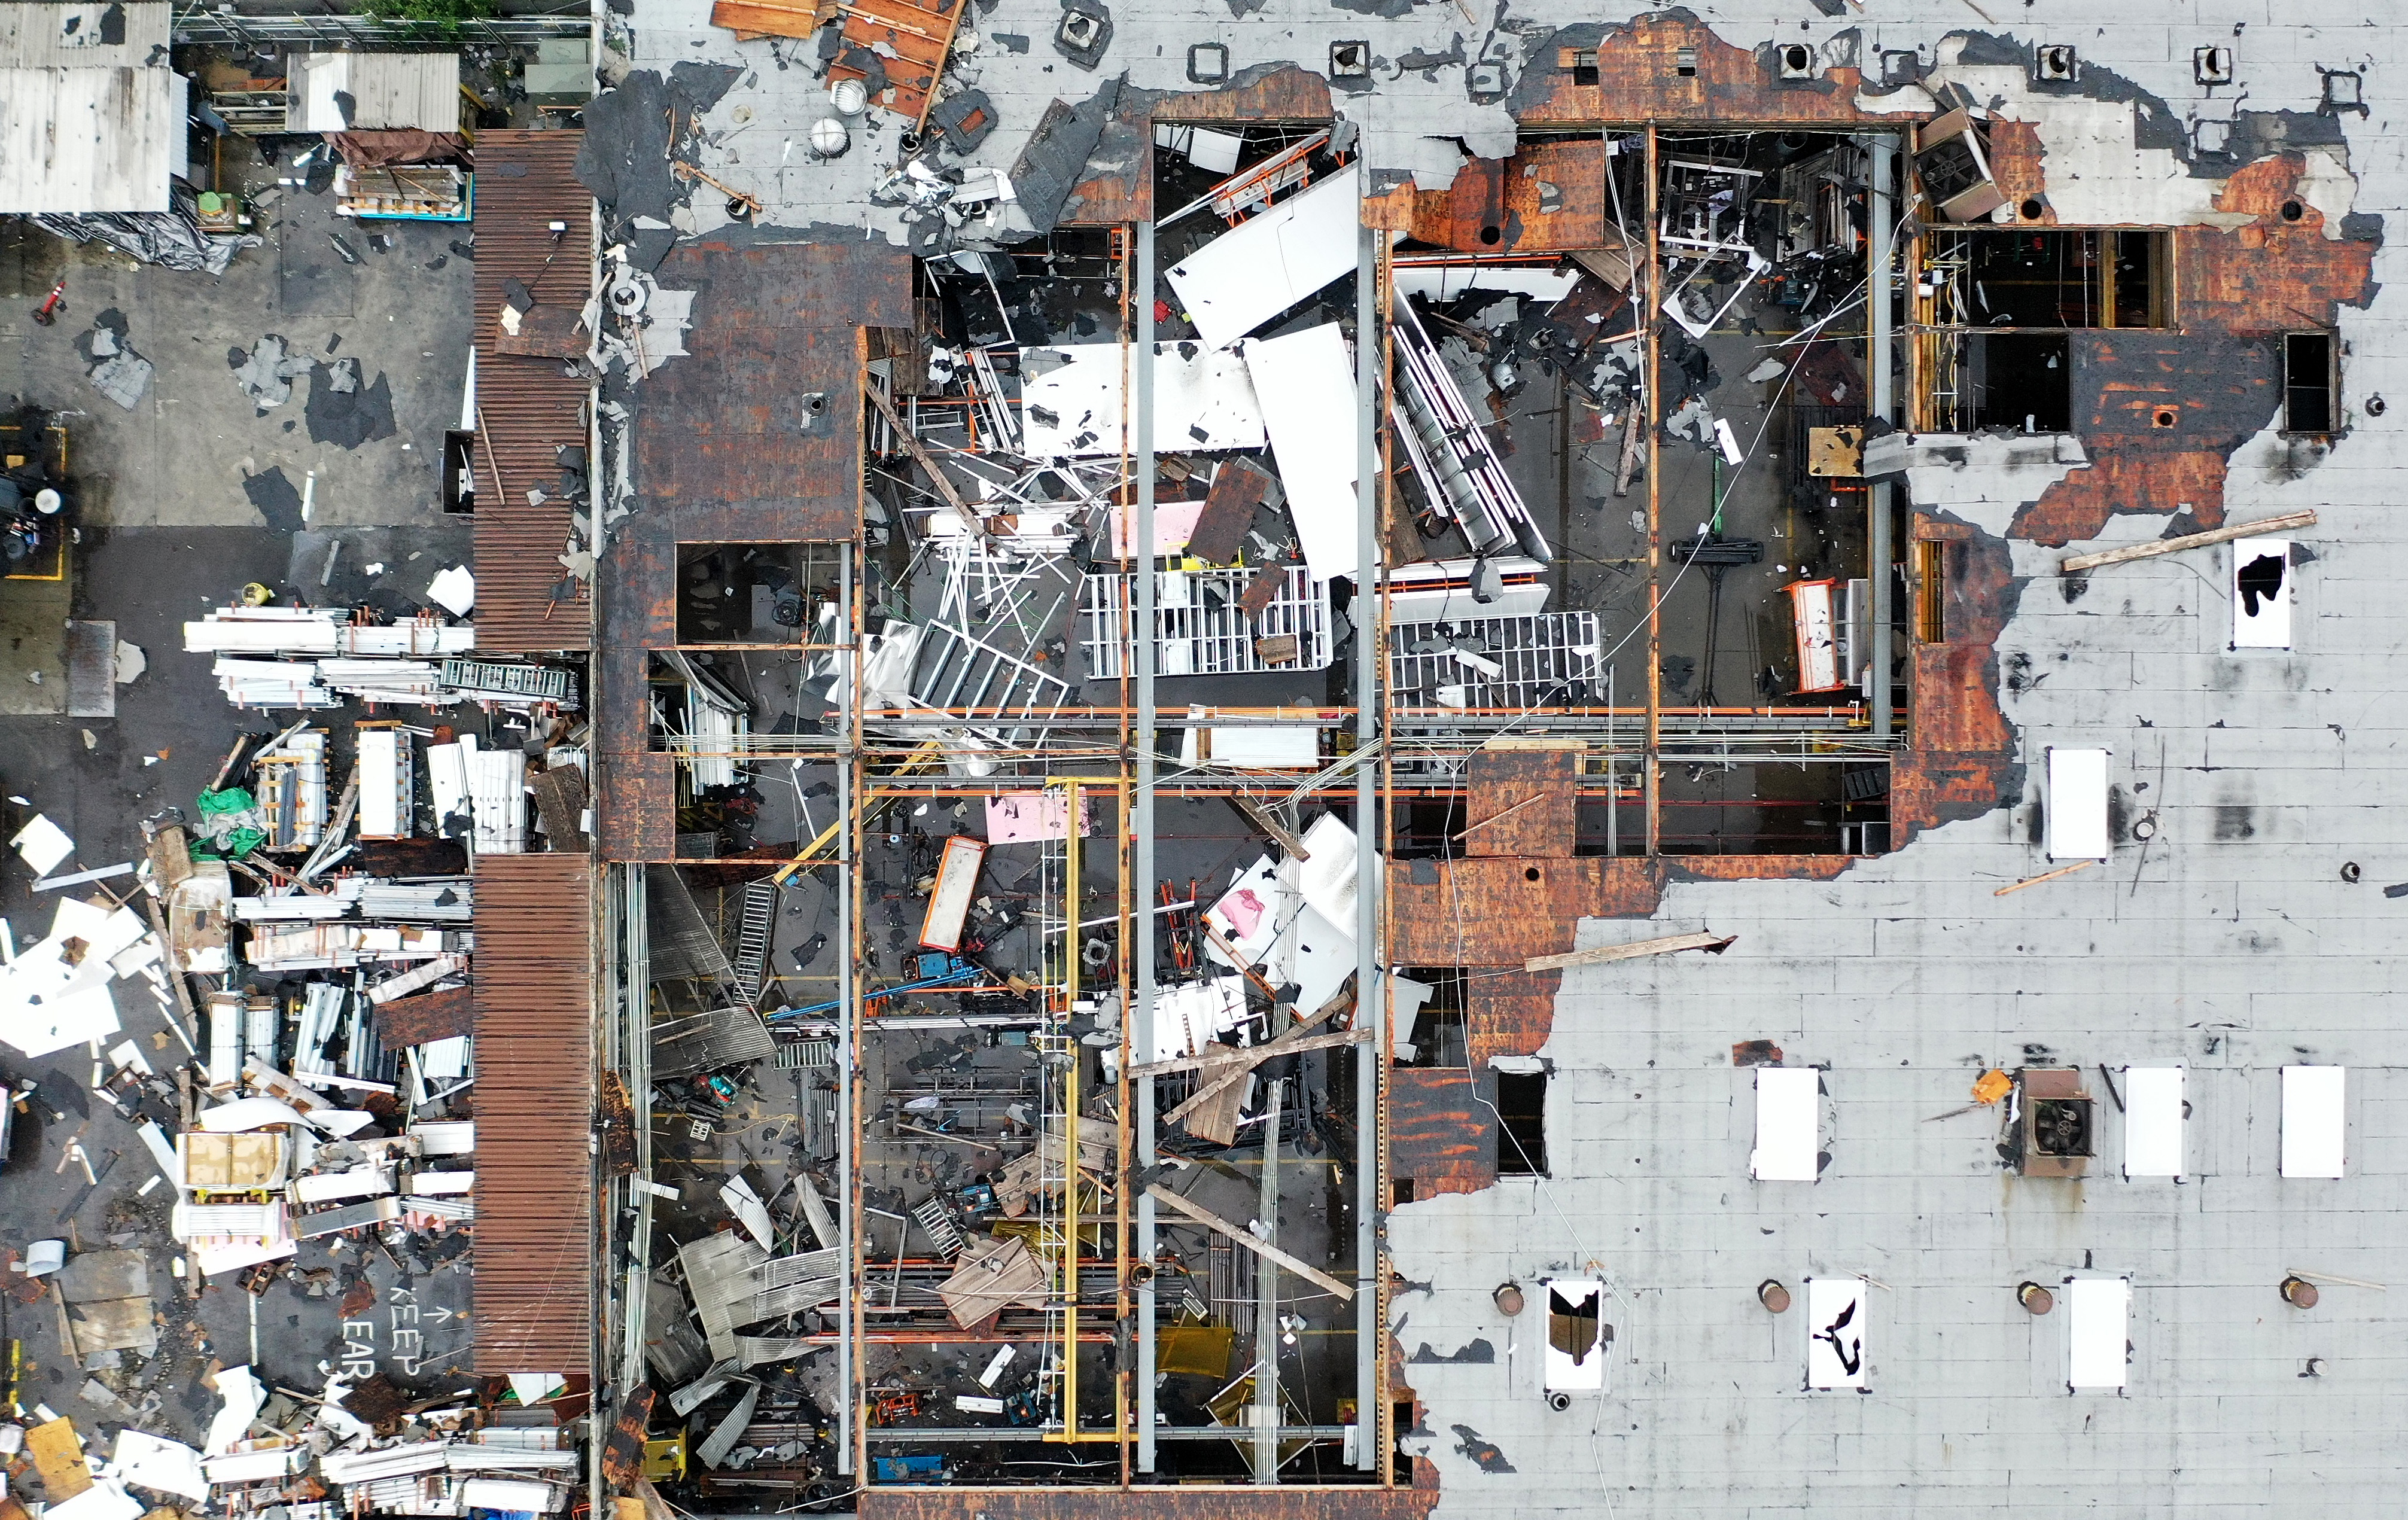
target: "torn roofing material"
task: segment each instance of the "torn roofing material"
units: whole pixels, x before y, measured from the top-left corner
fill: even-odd
[[[1131,444],[1125,420],[1125,352],[1120,344],[1083,344],[1025,351],[1022,356],[1022,411],[1027,452],[1037,458],[1120,457]],[[1158,343],[1154,369],[1154,433],[1159,448],[1198,452],[1257,449],[1265,443],[1264,419],[1247,366],[1238,355],[1191,341]]]
[[[1359,165],[1352,165],[1240,223],[1167,271],[1166,278],[1180,296],[1182,310],[1207,343],[1218,349],[1234,343],[1357,268],[1361,237],[1357,223],[1364,181]]]

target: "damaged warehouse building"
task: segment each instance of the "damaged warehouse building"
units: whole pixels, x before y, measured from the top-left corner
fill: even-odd
[[[2333,1513],[2384,1513],[2401,1336],[2384,1301],[2401,1198],[2388,1025],[2394,696],[2385,213],[2407,189],[2367,49],[2398,31],[2199,10],[2127,27],[2046,2],[2002,24],[1841,1],[1594,18],[1562,7],[1250,5],[1175,16],[1095,0],[609,0],[595,12],[602,90],[563,124],[476,136],[474,398],[443,459],[477,547],[455,614],[383,626],[303,608],[222,607],[185,629],[234,702],[302,718],[231,760],[265,830],[290,868],[145,871],[243,926],[248,963],[323,972],[285,1076],[230,1006],[180,1011],[230,1100],[285,1104],[315,1213],[191,1214],[194,1236],[254,1267],[298,1230],[393,1223],[472,1240],[474,1369],[552,1410],[492,1503],[399,1478],[494,1465],[465,1441],[334,1456],[357,1512],[851,1513],[908,1520],[1137,1513],[1809,1514],[2273,1508],[2312,1481]],[[315,1085],[407,1100],[401,1136],[310,1135]],[[236,1508],[304,1506],[302,1465],[272,1456]],[[180,920],[152,937],[202,977]]]
[[[2300,1470],[2251,1441],[2251,1478],[2132,1471],[2232,1431],[2176,1395],[2204,1374],[2270,1431],[2342,1416],[2302,1392],[2390,1334],[2377,1295],[2319,1331],[2279,1285],[2381,1281],[2363,1237],[2326,1233],[2340,1173],[2342,1069],[2360,1048],[2308,1014],[2254,1020],[2164,958],[2229,954],[2225,841],[2272,834],[2274,801],[2200,768],[2333,685],[2314,599],[2337,460],[2381,402],[2349,374],[2382,238],[2361,192],[2359,75],[2284,72],[2300,110],[2237,108],[2233,34],[2206,27],[2143,75],[2024,37],[1807,22],[1747,39],[1681,11],[1564,28],[1515,23],[1406,57],[1386,16],[1185,30],[1091,4],[968,11],[721,0],[708,35],[627,16],[631,71],[587,112],[580,174],[598,197],[602,447],[594,642],[603,983],[635,1143],[612,1151],[596,1240],[613,1491],[703,1509],[838,1508],[914,1516],[1055,1513],[1157,1484],[1302,1487],[1342,1511],[1839,1512],[1906,1482],[2085,1500],[2129,1481],[2159,1498]],[[2169,1235],[2175,1183],[2228,1188],[2251,1219]],[[1986,1442],[2008,1427],[2053,1432],[2045,1475]],[[2298,887],[2344,915],[2339,855]],[[2206,1372],[2186,1348],[2221,1335],[2251,1349]],[[2241,1238],[2287,1206],[2280,1260]]]

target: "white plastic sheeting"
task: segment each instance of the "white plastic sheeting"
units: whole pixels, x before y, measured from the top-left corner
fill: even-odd
[[[2288,650],[2292,645],[2293,581],[2289,540],[2279,538],[2243,538],[2231,542],[2229,561],[2232,627],[2230,643],[2234,649]]]
[[[1557,1280],[1543,1283],[1543,1299],[1547,1316],[1544,1356],[1544,1387],[1549,1391],[1593,1391],[1604,1388],[1607,1358],[1604,1284],[1598,1280]]]
[[[2184,1175],[2185,1076],[2183,1068],[2125,1068],[2124,1074],[2125,1175],[2128,1178],[2179,1178]]]
[[[1806,1387],[1817,1391],[1869,1389],[1870,1382],[1865,1278],[1852,1277],[1810,1278],[1806,1281],[1808,1344],[1806,1357]]]
[[[1356,574],[1357,395],[1351,351],[1339,325],[1328,323],[1276,338],[1245,341],[1240,349],[1254,381],[1301,551],[1315,580]]]
[[[1242,726],[1190,726],[1182,732],[1181,765],[1190,767],[1214,767],[1241,769],[1318,769],[1320,763],[1317,727],[1310,724],[1257,724]]]

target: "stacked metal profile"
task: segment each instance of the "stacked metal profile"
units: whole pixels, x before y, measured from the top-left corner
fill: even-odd
[[[592,1354],[593,1163],[587,1148],[594,1103],[591,864],[580,855],[538,853],[480,856],[476,871],[474,1020],[478,1079],[479,1160],[475,1369],[480,1374],[587,1367]]]

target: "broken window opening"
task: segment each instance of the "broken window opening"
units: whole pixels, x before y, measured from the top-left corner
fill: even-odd
[[[1395,832],[1393,858],[1400,860],[1452,858],[1464,853],[1461,844],[1453,838],[1466,827],[1469,822],[1465,800],[1459,796],[1439,799],[1398,800],[1394,806]]]
[[[1467,987],[1465,971],[1455,967],[1404,968],[1398,975],[1428,986],[1430,995],[1416,1013],[1411,1032],[1412,1056],[1408,1064],[1420,1068],[1464,1068],[1469,1063],[1466,1017]]]
[[[1610,793],[1586,794],[1576,806],[1576,835],[1574,855],[1581,857],[1642,854],[1645,848],[1645,816],[1643,782],[1634,767],[1625,765]]]
[[[812,637],[813,628],[838,621],[842,566],[850,546],[834,542],[681,544],[677,559],[676,638],[679,645],[795,644],[835,641]]]
[[[1497,1171],[1501,1175],[1547,1176],[1545,1135],[1545,1107],[1547,1077],[1544,1072],[1495,1071],[1496,1107],[1499,1122],[1497,1147]]]
[[[1660,851],[1669,855],[1879,853],[1887,849],[1887,762],[1869,753],[1830,758],[1837,763],[1684,761],[1668,758],[1660,772]],[[1852,779],[1868,768],[1880,771],[1878,783]]]
[[[1916,398],[1916,428],[1937,433],[1967,433],[1994,428],[2028,433],[2059,433],[2071,431],[2071,368],[2069,340],[2064,334],[1995,331],[1923,332],[1915,339],[1925,349],[1924,391]]]
[[[2339,378],[2335,337],[2330,331],[2286,333],[2283,340],[2284,433],[2317,437],[2334,432],[2338,409]]]
[[[2014,229],[1936,229],[1928,236],[1921,256],[1922,279],[1916,293],[1918,323],[1934,327],[2012,327],[2028,330],[2172,327],[2172,323],[2171,235],[2159,230],[2018,228]]]

